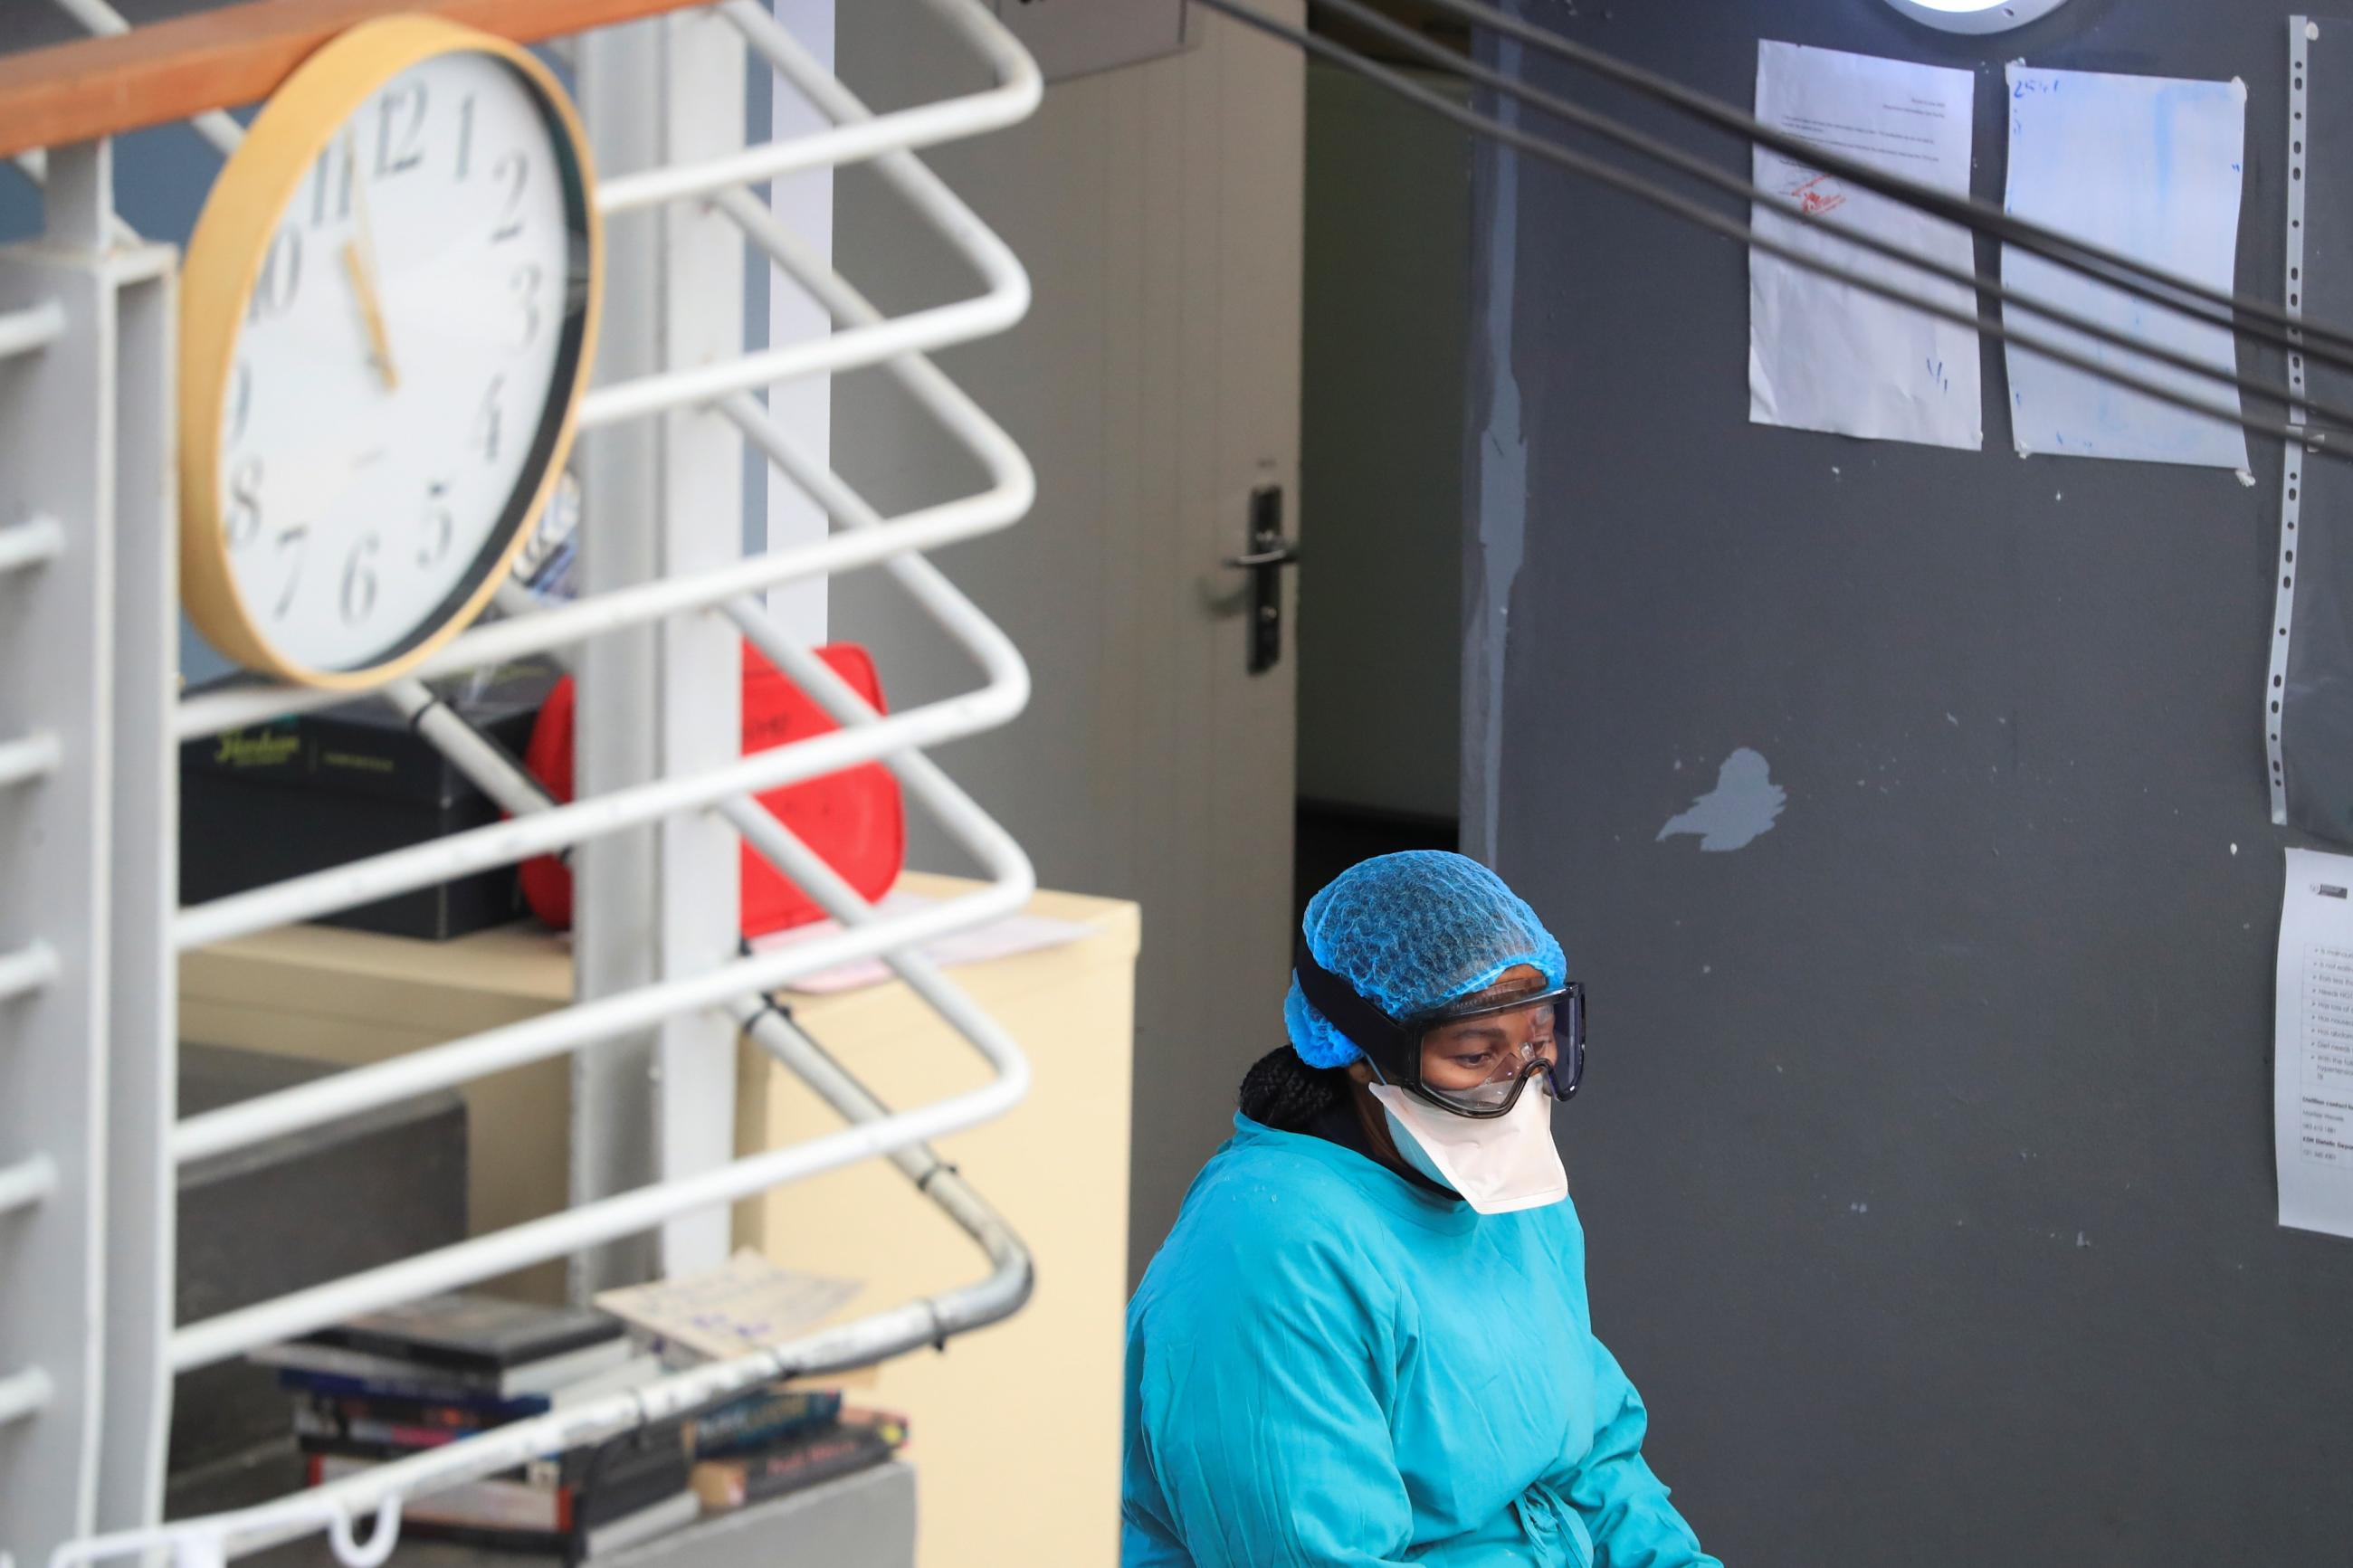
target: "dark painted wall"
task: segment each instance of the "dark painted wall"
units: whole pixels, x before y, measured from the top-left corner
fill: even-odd
[[[1968,455],[1748,426],[1745,254],[1549,170],[1504,171],[1491,151],[1479,163],[1466,645],[1468,837],[1554,922],[1594,998],[1591,1070],[1559,1131],[1588,1232],[1596,1321],[1652,1405],[1651,1456],[1712,1548],[1736,1564],[2353,1563],[2353,1244],[2275,1228],[2271,1134],[2271,988],[2284,836],[2270,827],[2261,728],[2279,497],[2277,445],[2253,442],[2254,489],[2222,472],[2012,456],[1998,360],[1988,344],[1986,451]],[[2000,62],[2244,79],[2250,90],[2239,286],[2280,296],[2288,6],[2270,0],[2076,0],[2024,31],[1978,43],[1918,29],[1874,0],[1519,1],[1526,16],[1746,104],[1760,36],[1979,69],[1977,191],[1999,199],[2003,170]],[[1740,746],[1762,752],[1788,801],[1775,827],[1735,853],[1657,836]],[[1567,70],[1538,64],[1540,81],[1617,107]],[[1720,137],[1679,138],[1743,169],[1747,153]]]

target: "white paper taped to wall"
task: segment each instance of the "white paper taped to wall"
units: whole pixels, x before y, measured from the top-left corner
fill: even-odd
[[[2036,69],[2015,61],[2007,68],[2010,140],[2006,206],[2012,214],[2220,290],[2233,289],[2242,177],[2245,89],[2242,83]],[[2246,470],[2246,441],[2240,428],[2115,385],[2012,345],[2007,354],[2015,439],[2019,452],[2160,461]],[[2227,371],[2236,368],[2233,341],[2225,328],[2186,322],[2179,314],[2006,246],[2002,254],[2003,281],[2013,290]],[[2236,391],[2010,308],[2005,325],[2026,328],[2084,356],[2238,412]]]
[[[2281,1225],[2353,1238],[2353,858],[2291,848],[2286,851],[2286,873],[2277,962],[2274,1058],[2275,1155]]]
[[[1976,450],[1982,445],[1978,336],[1975,331],[1831,280],[1751,248],[1750,416],[1751,422]],[[1755,113],[1767,124],[1852,159],[1957,195],[1968,192],[1975,78],[1969,72],[1766,40],[1759,47]],[[1975,306],[1971,290],[1853,247],[1825,230],[1831,225],[1863,232],[1966,272],[1973,268],[1972,241],[1959,226],[1924,216],[1760,146],[1754,151],[1754,183],[1824,221],[1802,224],[1761,203],[1751,215],[1757,232],[1915,295],[1968,312]]]

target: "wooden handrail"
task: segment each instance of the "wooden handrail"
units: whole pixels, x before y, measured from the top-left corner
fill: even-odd
[[[522,44],[683,8],[709,0],[250,0],[242,4],[136,27],[125,35],[80,40],[0,58],[0,156],[113,135],[266,99],[314,50],[357,23],[392,14],[434,14]]]

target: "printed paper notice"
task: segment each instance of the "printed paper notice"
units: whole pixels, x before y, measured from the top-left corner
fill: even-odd
[[[2014,62],[2008,68],[2008,209],[2015,215],[2221,291],[2233,289],[2242,191],[2245,89],[2242,83],[2034,69]],[[2242,429],[2066,367],[2011,343],[2006,349],[2018,451],[2246,468],[2249,461]],[[2232,339],[2224,328],[2189,322],[2169,310],[2006,245],[2002,278],[2010,289],[2227,371],[2236,367]],[[2089,360],[2239,411],[2236,390],[2059,326],[2013,306],[2005,309],[2005,326],[2042,335]]]
[[[1973,449],[1982,446],[1978,337],[1976,331],[1752,249],[1750,255],[1750,419],[1754,423]],[[1968,189],[1974,86],[1973,73],[1767,40],[1760,43],[1755,112],[1767,124],[1846,157],[1959,195]],[[1820,222],[1793,220],[1780,208],[1758,204],[1752,216],[1758,235],[1966,313],[1974,311],[1974,292],[1841,240],[1830,229],[1840,226],[1881,238],[1966,273],[1973,269],[1972,242],[1960,226],[1916,212],[1759,146],[1754,152],[1754,182]]]
[[[2274,1058],[2275,1154],[2281,1225],[2353,1238],[2353,858],[2289,848],[2277,968]]]

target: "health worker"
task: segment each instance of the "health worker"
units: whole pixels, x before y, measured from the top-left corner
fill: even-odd
[[[1429,1568],[1715,1568],[1644,1460],[1645,1406],[1589,1323],[1581,1231],[1551,1130],[1553,1108],[1577,1092],[1584,1058],[1582,986],[1567,979],[1562,947],[1493,873],[1460,855],[1416,851],[1370,859],[1338,877],[1308,905],[1284,1012],[1289,1042],[1248,1071],[1234,1134],[1200,1173],[1130,1309],[1125,1370],[1123,1562],[1126,1568],[1368,1568],[1412,1563]]]

